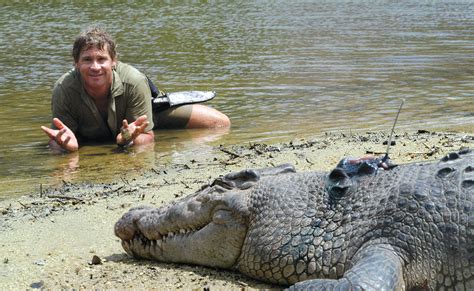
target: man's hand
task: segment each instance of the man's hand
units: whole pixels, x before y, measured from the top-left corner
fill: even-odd
[[[62,149],[71,152],[77,151],[79,147],[77,139],[72,131],[57,118],[53,118],[53,125],[59,129],[52,129],[41,125],[41,129],[49,136],[50,140],[49,145],[53,150],[57,150]]]
[[[135,144],[144,144],[149,143],[154,141],[154,136],[153,131],[145,132],[146,127],[148,126],[149,122],[146,115],[143,115],[133,122],[129,124],[127,120],[123,119],[122,124],[121,133],[118,134],[116,140],[118,145],[128,145],[132,142]]]

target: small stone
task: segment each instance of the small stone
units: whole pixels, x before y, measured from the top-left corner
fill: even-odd
[[[30,287],[35,289],[39,289],[44,287],[44,281],[42,280],[40,281],[31,283],[30,286]]]
[[[46,263],[44,259],[41,259],[37,260],[33,263],[40,266],[44,266]]]
[[[100,258],[96,255],[95,254],[92,258],[91,263],[90,261],[89,265],[97,265],[102,264],[102,262]]]
[[[396,141],[393,141],[393,139],[390,143],[391,147],[392,146],[396,145]],[[383,142],[383,145],[387,145],[388,144],[388,140],[387,140]]]

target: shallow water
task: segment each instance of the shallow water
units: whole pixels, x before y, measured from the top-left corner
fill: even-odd
[[[462,127],[474,132],[474,4],[469,1],[423,1],[419,2],[345,1],[259,1],[246,3],[206,2],[163,3],[159,5],[142,2],[95,4],[77,1],[73,4],[3,4],[0,22],[0,133],[4,140],[0,147],[0,199],[28,193],[39,193],[41,185],[53,185],[71,181],[105,181],[125,172],[135,173],[144,168],[165,167],[169,163],[186,163],[199,156],[212,154],[212,146],[252,142],[270,143],[297,137],[309,137],[326,131],[368,129],[389,130],[402,98],[406,99],[397,129],[427,129],[441,127]],[[158,131],[155,146],[141,152],[115,153],[115,145],[84,146],[77,155],[53,156],[46,147],[46,137],[38,127],[50,123],[50,94],[54,81],[72,66],[70,51],[75,34],[92,23],[104,26],[117,40],[121,60],[134,65],[147,74],[165,91],[198,90],[216,90],[218,96],[208,104],[228,114],[234,124],[229,132],[198,131]]]

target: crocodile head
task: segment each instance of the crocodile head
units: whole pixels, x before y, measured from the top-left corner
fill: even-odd
[[[218,185],[207,188],[170,205],[159,208],[140,207],[129,210],[115,225],[115,233],[122,241],[122,246],[127,253],[135,257],[153,259],[164,262],[185,263],[224,268],[230,268],[235,265],[240,253],[247,231],[248,210],[247,201],[247,191],[227,191]]]

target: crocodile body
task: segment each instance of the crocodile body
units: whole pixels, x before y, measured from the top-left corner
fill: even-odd
[[[356,175],[348,175],[344,168],[336,168],[330,172],[316,172],[298,173],[289,165],[266,169],[246,170],[221,177],[211,185],[183,199],[161,208],[142,207],[130,209],[115,225],[115,233],[119,237],[126,252],[136,257],[168,262],[192,264],[237,270],[251,277],[295,289],[384,290],[452,289],[457,290],[474,290],[474,153],[468,150],[448,155],[440,161],[399,165],[389,170],[368,171],[362,166]]]

